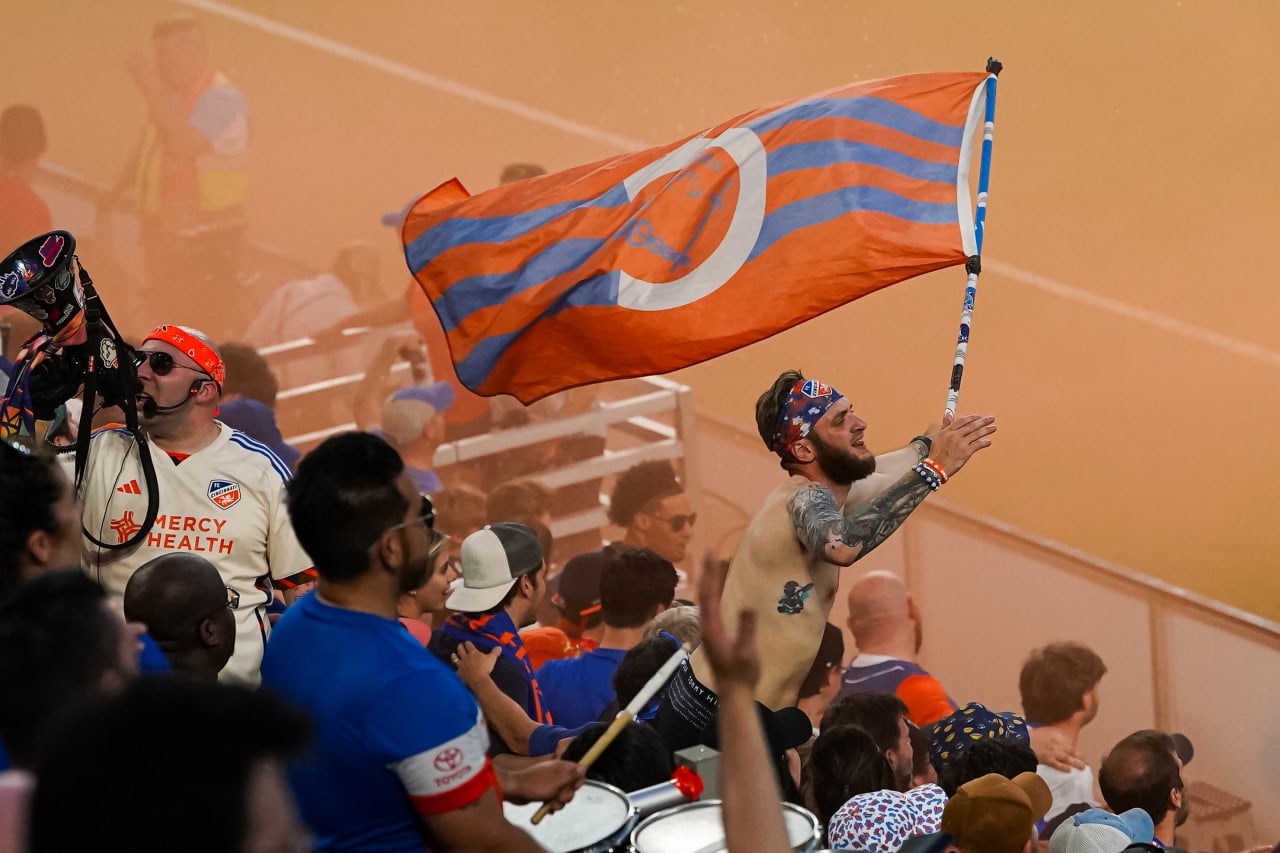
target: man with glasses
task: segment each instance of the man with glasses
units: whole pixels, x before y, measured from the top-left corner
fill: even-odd
[[[629,548],[647,548],[676,565],[685,559],[697,515],[670,462],[666,460],[653,460],[637,464],[619,476],[610,499],[609,515],[611,522],[627,530],[622,543]]]
[[[263,683],[312,717],[315,728],[315,750],[290,769],[290,784],[319,850],[442,851],[521,851],[542,849],[504,819],[500,798],[568,800],[584,773],[569,762],[547,762],[511,773],[488,760],[488,731],[473,697],[445,664],[424,650],[396,618],[400,594],[420,586],[430,569],[432,503],[418,494],[400,456],[381,438],[357,431],[331,437],[304,458],[288,488],[288,510],[301,543],[315,558],[318,588],[282,616],[270,640],[263,666]]]
[[[255,684],[270,626],[265,609],[278,585],[289,602],[298,588],[314,579],[310,561],[295,537],[285,506],[285,486],[291,471],[269,448],[216,420],[226,370],[218,351],[202,333],[179,325],[161,325],[145,336],[138,354],[138,408],[158,482],[159,509],[154,524],[137,544],[114,550],[140,533],[147,513],[148,491],[137,445],[125,429],[102,429],[94,434],[83,481],[83,568],[115,597],[123,596],[129,577],[148,560],[174,551],[191,552],[208,560],[218,569],[223,585],[234,591],[237,603],[232,612],[236,626],[235,650],[220,677]]]
[[[238,604],[239,594],[224,584],[217,570],[208,560],[191,553],[176,552],[155,558],[142,565],[129,580],[124,591],[124,611],[126,620],[143,624],[164,653],[175,676],[195,681],[214,682],[231,657],[235,643],[235,624],[232,605]]]

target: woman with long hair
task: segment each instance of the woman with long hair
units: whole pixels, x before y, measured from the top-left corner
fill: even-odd
[[[450,559],[448,544],[450,538],[434,528],[430,532],[431,538],[426,559],[429,567],[423,583],[414,589],[403,592],[398,600],[397,612],[401,622],[412,635],[425,646],[431,637],[431,616],[444,612],[451,585],[458,576],[458,571]]]

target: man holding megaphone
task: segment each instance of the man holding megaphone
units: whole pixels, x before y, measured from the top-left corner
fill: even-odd
[[[44,330],[25,345],[0,418],[11,432],[78,392],[84,396],[86,430],[98,390],[106,403],[123,407],[127,427],[102,429],[82,441],[75,467],[83,504],[82,566],[118,598],[132,573],[151,558],[174,551],[194,552],[214,563],[223,578],[237,626],[236,651],[221,676],[255,684],[270,625],[264,610],[278,584],[290,599],[297,588],[311,581],[311,561],[296,540],[285,508],[284,485],[291,472],[270,449],[216,420],[226,369],[215,346],[202,333],[184,326],[162,325],[146,335],[139,350],[130,349],[114,330],[74,253],[75,239],[67,232],[51,232],[25,244],[0,263],[0,303],[20,308],[43,322]]]

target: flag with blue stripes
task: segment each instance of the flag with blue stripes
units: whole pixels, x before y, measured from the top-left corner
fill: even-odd
[[[962,263],[975,252],[968,186],[969,144],[980,124],[987,73],[917,74],[866,82],[748,113],[676,143],[514,183],[471,197],[456,179],[432,190],[413,206],[402,229],[406,261],[441,319],[460,380],[479,394],[511,394],[525,402],[590,382],[669,372],[753,343],[871,292],[926,272]]]

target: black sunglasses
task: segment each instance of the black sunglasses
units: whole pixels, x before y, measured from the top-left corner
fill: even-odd
[[[692,527],[696,522],[698,513],[690,513],[688,514],[679,514],[668,517],[664,517],[655,515],[654,517],[667,522],[670,526],[672,533],[679,533],[685,528],[686,524]]]
[[[414,524],[421,523],[425,529],[429,532],[433,531],[436,514],[433,502],[429,496],[425,494],[420,494],[421,504],[423,514],[411,520],[394,525],[388,528],[388,530],[394,530],[410,526]]]
[[[176,367],[187,369],[209,376],[207,372],[197,367],[177,364],[171,354],[163,351],[136,351],[136,366],[141,366],[144,362],[148,363],[153,373],[158,376],[166,376]]]

